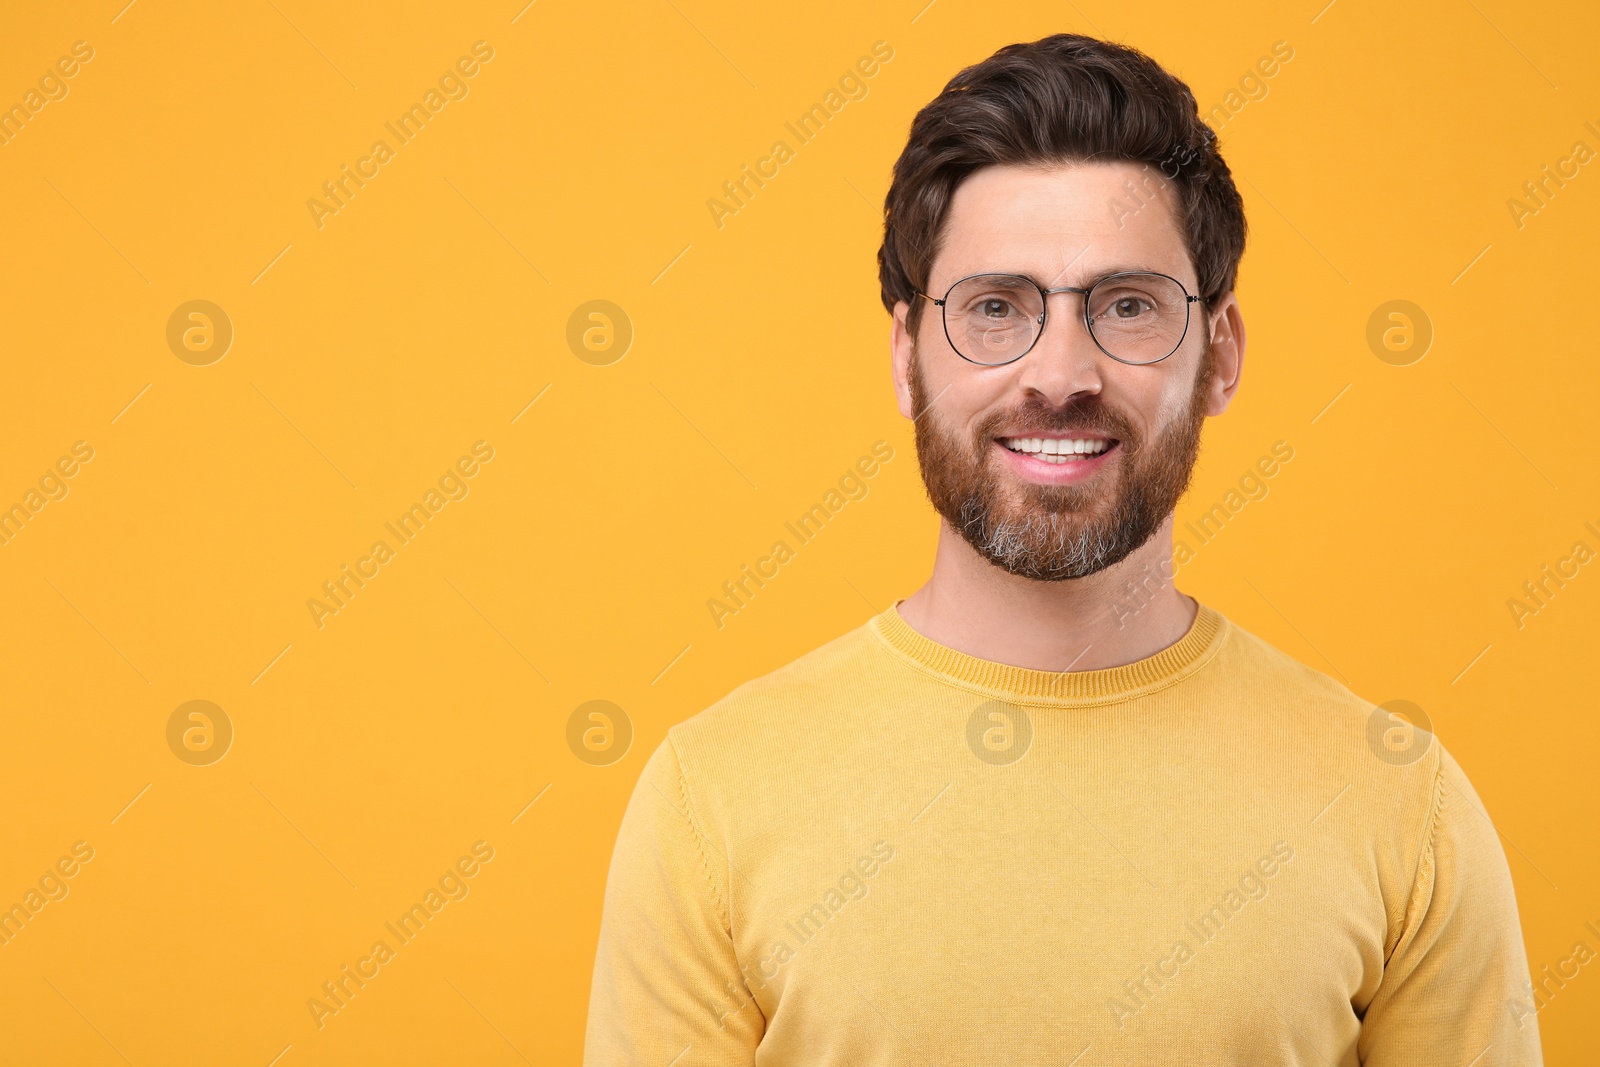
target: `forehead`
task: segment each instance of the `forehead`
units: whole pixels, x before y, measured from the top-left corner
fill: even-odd
[[[1156,168],[1122,162],[1042,166],[992,165],[974,172],[956,189],[946,216],[941,244],[931,268],[930,289],[941,291],[963,276],[988,272],[1024,272],[1047,286],[1072,284],[1117,270],[1144,269],[1172,275],[1194,290],[1195,276],[1181,227],[1175,191]]]

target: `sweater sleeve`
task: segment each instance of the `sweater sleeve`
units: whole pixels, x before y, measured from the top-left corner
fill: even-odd
[[[1497,834],[1481,802],[1457,762],[1441,747],[1431,815],[1414,883],[1396,941],[1386,961],[1380,987],[1365,1012],[1358,1048],[1364,1067],[1465,1067],[1538,1067],[1543,1063],[1537,1025],[1532,1011],[1518,1008],[1529,1000],[1529,973],[1510,872]]]
[[[588,1015],[584,1067],[751,1065],[764,1027],[764,1018],[750,995],[734,949],[727,906],[727,863],[699,825],[687,781],[670,737],[659,746],[642,771],[621,823],[608,877]]]

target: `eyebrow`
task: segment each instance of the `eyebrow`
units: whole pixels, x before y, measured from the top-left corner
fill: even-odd
[[[1149,266],[1134,264],[1119,264],[1104,269],[1086,279],[1087,284],[1073,288],[1087,288],[1112,275],[1130,273],[1160,274],[1176,278],[1176,275],[1167,275],[1166,271]],[[1045,284],[1029,273],[1015,270],[981,269],[959,275],[955,281],[981,276],[994,276],[1027,280],[1032,282],[1041,289],[1056,288]]]

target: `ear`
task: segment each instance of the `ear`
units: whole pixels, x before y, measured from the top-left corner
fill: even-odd
[[[910,307],[907,301],[898,301],[894,309],[891,328],[891,359],[894,388],[899,410],[904,417],[912,420],[917,415],[913,403],[910,384],[910,367],[913,356],[914,340],[906,323]]]
[[[1205,398],[1205,415],[1212,416],[1221,414],[1226,410],[1240,383],[1246,344],[1246,333],[1239,304],[1234,291],[1226,293],[1209,317],[1215,372]]]

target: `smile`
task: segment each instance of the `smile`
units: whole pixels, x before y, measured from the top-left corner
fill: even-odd
[[[998,438],[1000,444],[1013,452],[1052,464],[1065,464],[1087,460],[1103,453],[1116,444],[1115,440],[1099,438],[1032,437]]]

